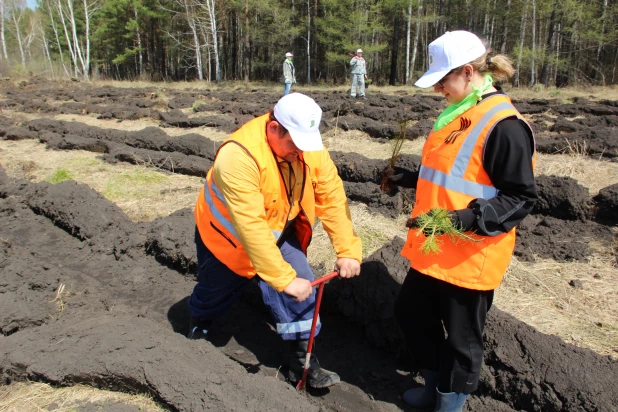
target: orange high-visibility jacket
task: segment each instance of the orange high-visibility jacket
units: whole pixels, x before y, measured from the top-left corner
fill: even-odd
[[[296,272],[282,257],[277,243],[288,221],[291,206],[288,198],[285,183],[280,174],[276,158],[268,143],[266,133],[268,114],[252,120],[230,136],[222,145],[235,144],[241,147],[243,153],[254,161],[259,171],[259,184],[234,187],[230,198],[226,198],[216,180],[213,170],[217,164],[217,157],[207,175],[206,181],[198,197],[194,214],[198,230],[204,243],[216,258],[238,275],[250,278],[257,274],[277,291],[284,290],[296,276]],[[342,181],[333,162],[326,150],[303,153],[304,171],[302,178],[302,193],[300,199],[300,210],[294,222],[295,233],[305,254],[312,237],[312,229],[317,215],[330,238],[338,258],[352,258],[361,261],[361,240],[354,232]],[[259,186],[259,204],[249,204],[241,194],[252,191]],[[260,262],[260,267],[254,267],[254,262]],[[235,167],[231,164],[224,167]]]
[[[423,148],[422,163],[417,184],[416,201],[412,214],[413,218],[437,207],[453,211],[466,208],[471,201],[478,198],[491,199],[498,194],[483,166],[483,154],[486,140],[497,123],[507,117],[516,117],[523,120],[521,114],[516,110],[507,96],[499,94],[486,98],[438,131],[430,134]],[[479,290],[492,290],[498,287],[509,264],[515,243],[516,236],[514,227],[511,231],[493,237],[472,235],[479,242],[461,241],[455,243],[446,236],[439,236],[442,251],[438,254],[425,255],[418,249],[426,238],[420,229],[410,229],[401,254],[411,261],[411,267],[422,273],[464,288]]]

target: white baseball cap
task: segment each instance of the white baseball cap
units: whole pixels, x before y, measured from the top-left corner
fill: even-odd
[[[356,53],[363,53],[363,50],[359,48],[360,49],[357,49]]]
[[[457,31],[447,32],[429,44],[428,50],[429,62],[429,70],[414,84],[418,87],[424,88],[431,87],[452,70],[472,61],[480,57],[486,53],[486,49],[481,40],[473,33],[461,30]]]
[[[287,52],[285,55],[285,57],[293,57],[293,54],[291,52]]]
[[[305,152],[318,151],[323,150],[323,145],[319,127],[322,115],[322,110],[312,98],[300,93],[291,93],[281,98],[274,108],[274,116],[279,123],[288,130],[295,145],[301,150]]]

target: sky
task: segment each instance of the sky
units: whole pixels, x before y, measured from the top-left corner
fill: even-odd
[[[26,0],[27,2],[27,6],[32,9],[36,8],[36,6],[37,0]]]

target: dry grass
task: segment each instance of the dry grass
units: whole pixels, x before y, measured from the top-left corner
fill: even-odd
[[[199,81],[181,82],[159,82],[137,81],[133,82],[105,80],[91,82],[96,87],[109,86],[123,88],[155,88],[165,93],[165,90],[226,90],[245,91],[256,90],[272,92],[279,90],[283,93],[283,85],[279,83],[267,82],[252,82],[246,83],[239,81],[227,81],[219,85],[213,82]],[[514,88],[509,85],[504,85],[505,92],[516,98],[540,98],[547,99],[556,98],[564,100],[569,100],[575,97],[580,97],[592,100],[603,99],[618,99],[618,87],[614,86],[603,87],[597,86],[589,86],[562,88],[558,89],[554,87]],[[391,95],[408,95],[418,94],[436,95],[431,88],[421,89],[414,86],[401,85],[397,86],[378,86],[374,83],[367,90],[367,94],[380,93]],[[292,91],[310,94],[313,90],[324,91],[336,91],[347,93],[351,87],[349,83],[335,85],[320,83],[308,86],[300,84],[295,84]]]
[[[98,114],[88,115],[62,114],[55,114],[46,117],[51,119],[70,122],[77,122],[85,124],[85,125],[98,127],[104,129],[109,129],[129,131],[138,131],[150,126],[157,127],[159,126],[159,121],[149,118],[142,118],[130,121],[123,120],[122,122],[118,122],[117,119],[97,119]]]
[[[556,98],[564,101],[571,100],[576,97],[591,100],[596,100],[607,99],[614,100],[618,99],[618,87],[614,86],[603,87],[597,86],[589,86],[562,88],[549,87],[549,88],[542,87],[526,88],[514,88],[507,85],[504,89],[511,97],[527,99],[535,98],[542,99],[549,99]]]
[[[98,154],[84,151],[60,151],[46,150],[45,146],[34,141],[0,141],[0,163],[11,178],[24,178],[36,182],[48,179],[60,169],[65,169],[69,171],[73,180],[88,185],[114,202],[134,221],[149,221],[162,216],[166,216],[179,209],[194,206],[197,195],[203,183],[202,178],[174,174],[159,171],[155,168],[121,163],[115,165],[109,164],[97,158]]]
[[[392,141],[385,143],[381,143],[372,138],[364,132],[355,130],[345,131],[339,128],[335,128],[323,133],[323,137],[324,145],[331,151],[354,152],[373,159],[389,159],[393,151]],[[425,142],[426,138],[420,138],[413,140],[404,140],[400,153],[405,154],[421,154],[423,146]]]
[[[90,410],[107,410],[111,405],[120,404],[133,407],[144,412],[161,412],[166,410],[154,402],[150,397],[142,395],[133,395],[96,389],[82,385],[62,388],[55,388],[47,384],[32,382],[19,382],[6,386],[0,387],[0,412],[34,412],[52,410],[59,412],[74,412],[80,410],[90,403]]]
[[[618,182],[618,163],[604,160],[599,160],[586,155],[584,148],[572,146],[571,150],[564,154],[538,154],[535,171],[535,175],[551,175],[571,177],[589,189],[590,195],[596,195],[600,189]],[[392,143],[380,143],[363,132],[359,131],[344,131],[340,129],[333,129],[323,134],[324,144],[330,150],[357,153],[372,159],[389,159],[392,153]],[[402,147],[401,153],[414,154],[420,155],[426,139],[421,138],[410,141],[405,141]]]
[[[597,194],[600,189],[618,182],[618,163],[614,162],[596,160],[579,152],[568,154],[538,154],[535,174],[540,175],[553,175],[570,177],[576,180],[582,185],[588,188],[591,195]]]
[[[72,287],[66,288],[66,284],[60,283],[56,291],[55,298],[49,303],[55,303],[57,315],[60,316],[64,311],[69,298],[73,296],[79,294],[74,291]]]
[[[97,119],[97,114],[84,115],[66,114],[42,114],[17,112],[5,109],[2,114],[10,118],[16,122],[27,122],[35,119],[44,118],[69,122],[78,122],[90,126],[108,129],[130,131],[138,131],[148,127],[159,127],[160,121],[150,118],[143,118],[135,120],[118,122],[116,119]],[[217,142],[221,141],[228,137],[229,133],[222,132],[210,127],[201,127],[189,129],[171,127],[163,129],[165,133],[172,137],[193,133],[203,136]],[[200,112],[202,116],[209,112]],[[190,113],[192,109],[184,109]]]
[[[502,285],[496,290],[495,303],[502,309],[544,333],[556,335],[568,342],[581,347],[589,348],[601,354],[607,354],[618,358],[618,269],[615,265],[615,257],[609,247],[596,245],[596,251],[590,258],[588,263],[575,262],[569,263],[559,263],[549,259],[539,259],[533,263],[521,262],[513,258]],[[583,284],[583,289],[577,289],[569,285],[570,280],[580,280]]]
[[[365,204],[359,203],[352,203],[350,206],[351,215],[355,230],[362,241],[363,245],[363,258],[366,258],[397,236],[401,237],[405,239],[407,231],[405,224],[407,217],[402,215],[395,219],[388,218],[382,215],[370,212]],[[310,264],[315,265],[322,263],[326,265],[327,270],[333,267],[336,259],[337,258],[327,235],[320,222],[315,229],[313,234],[311,246],[308,250],[308,260]]]

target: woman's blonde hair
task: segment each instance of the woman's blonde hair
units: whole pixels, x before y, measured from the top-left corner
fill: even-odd
[[[489,73],[493,78],[495,80],[499,82],[505,81],[511,78],[514,74],[515,70],[510,59],[506,55],[499,54],[492,56],[493,50],[489,49],[485,54],[467,64],[472,65],[475,70],[482,74]]]

